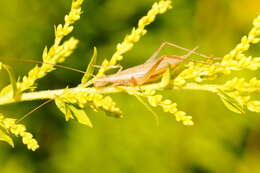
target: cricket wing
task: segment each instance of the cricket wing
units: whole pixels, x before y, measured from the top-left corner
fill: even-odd
[[[147,73],[146,73],[142,76],[140,78],[136,78],[137,82],[138,85],[142,85],[142,84],[146,83],[156,70],[157,68],[160,64],[164,58],[159,58],[159,59],[155,61],[155,63],[149,68],[151,69],[148,69]]]

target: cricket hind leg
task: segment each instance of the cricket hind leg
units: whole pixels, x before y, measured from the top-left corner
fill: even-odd
[[[198,48],[199,47],[195,47],[195,48],[191,50],[185,55],[181,57],[175,56],[162,56],[156,60],[155,61],[155,62],[147,72],[148,73],[145,73],[142,77],[136,78],[131,78],[131,79],[130,83],[134,86],[139,86],[144,84],[145,83],[149,82],[151,79],[151,78],[159,65],[160,65],[163,60],[167,58],[171,58],[180,60],[180,62],[185,61],[185,60],[194,62],[196,60],[192,61],[194,60],[187,60],[188,57],[195,52]],[[178,65],[178,63],[177,63],[174,65]]]
[[[139,86],[145,84],[143,83],[147,83],[147,80],[148,82],[150,78],[153,74],[164,58],[161,58],[157,59],[154,63],[143,76],[137,78],[133,77],[131,78],[130,82],[132,86]]]
[[[165,46],[169,46],[177,48],[188,52],[193,52],[191,53],[207,59],[212,60],[221,60],[221,58],[217,58],[208,56],[198,52],[190,50],[191,49],[186,48],[170,42],[163,42],[159,47],[153,54],[146,62],[147,63],[154,61],[161,51]]]

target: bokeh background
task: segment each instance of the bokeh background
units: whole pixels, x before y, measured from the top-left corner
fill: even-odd
[[[226,109],[218,97],[211,93],[196,91],[169,91],[164,93],[169,98],[176,101],[181,109],[192,115],[195,122],[195,126],[188,128],[176,122],[173,116],[162,112],[159,108],[155,110],[160,116],[160,126],[157,127],[153,117],[146,109],[133,98],[123,94],[112,95],[124,113],[124,119],[114,119],[106,116],[102,113],[88,112],[94,125],[93,129],[84,126],[74,121],[65,122],[63,114],[51,103],[34,113],[23,122],[36,137],[40,144],[40,149],[35,152],[28,151],[20,140],[16,140],[16,145],[14,149],[4,143],[0,143],[0,173],[80,173],[84,172],[95,173],[105,172],[110,173],[142,173],[147,172],[154,173],[260,173],[260,115],[248,112],[243,116],[233,113]],[[148,27],[148,34],[137,43],[132,51],[126,54],[122,63],[125,68],[142,63],[154,52],[163,41],[169,41],[189,48],[200,47],[199,51],[208,55],[223,56],[237,44],[242,36],[246,34],[251,27],[252,19],[260,14],[260,0],[173,0],[173,9],[164,15],[160,15],[152,25]],[[39,60],[43,49],[46,45],[51,46],[53,39],[53,25],[63,22],[63,16],[69,11],[71,0],[1,0],[0,11],[0,57],[26,58]],[[140,17],[144,15],[155,0],[86,0],[83,5],[84,12],[80,21],[76,23],[73,35],[81,41],[75,53],[64,64],[74,68],[85,69],[95,45],[98,49],[99,63],[104,58],[110,57],[115,49],[115,45],[122,40],[125,34],[129,33]],[[51,89],[76,86],[82,75],[74,72],[59,69],[39,81],[39,89]],[[17,119],[42,102],[34,102],[22,103],[0,107],[0,111],[4,114]],[[26,74],[35,64],[21,62],[5,61],[5,63],[12,65],[19,76]],[[163,54],[185,54],[172,48],[165,48]],[[243,77],[259,76],[259,72],[255,73],[244,72],[235,74]],[[1,72],[1,87],[8,83],[7,73]],[[260,46],[254,46],[249,53],[259,56]]]

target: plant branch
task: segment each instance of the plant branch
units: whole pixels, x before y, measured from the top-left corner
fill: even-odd
[[[66,94],[66,92],[71,92],[69,93],[78,92],[94,93],[105,94],[111,94],[116,93],[129,92],[134,93],[140,91],[140,89],[154,89],[159,90],[164,88],[158,88],[158,84],[150,84],[140,87],[119,86],[111,86],[100,88],[96,88],[92,87],[86,88],[77,87],[68,89],[68,88],[64,89],[50,90],[48,90],[33,92],[24,93],[21,95],[19,100],[15,100],[10,96],[0,97],[0,105],[4,105],[19,102],[30,101],[37,100],[54,99],[62,94]],[[189,83],[187,84],[181,88],[177,87],[174,87],[171,89],[176,90],[199,90],[212,92],[216,92],[216,88],[221,87],[221,85],[201,85],[194,83]]]

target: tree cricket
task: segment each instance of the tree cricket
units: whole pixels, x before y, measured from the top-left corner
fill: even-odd
[[[124,70],[120,70],[116,73],[111,75],[106,75],[101,77],[94,80],[94,86],[96,87],[100,87],[104,86],[108,84],[118,85],[139,86],[149,82],[153,81],[159,77],[170,67],[171,69],[175,69],[179,63],[183,62],[184,61],[190,61],[197,62],[205,64],[209,64],[208,63],[199,61],[191,60],[187,60],[187,59],[191,54],[195,54],[200,56],[204,58],[215,60],[219,58],[212,58],[202,54],[195,52],[195,50],[199,47],[197,47],[192,50],[187,49],[169,42],[164,42],[166,43],[162,43],[158,50],[143,64],[138,65]],[[161,50],[166,45],[175,47],[189,52],[186,55],[182,56],[162,56],[156,59],[156,58]]]

